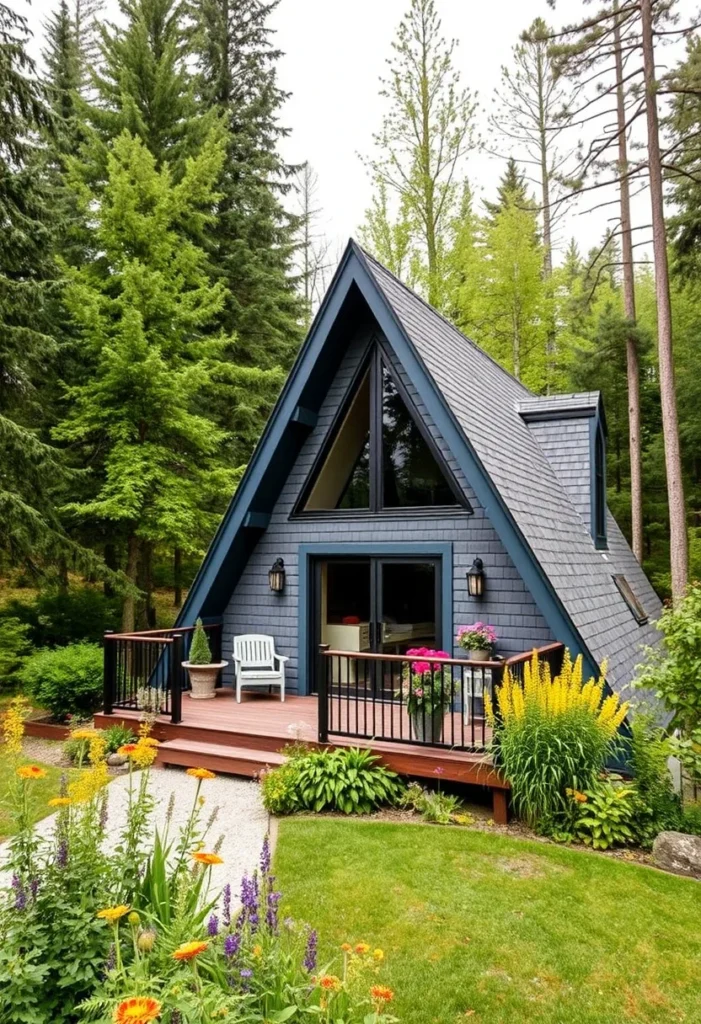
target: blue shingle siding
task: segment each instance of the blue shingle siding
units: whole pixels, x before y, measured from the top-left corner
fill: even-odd
[[[549,462],[573,505],[582,517],[585,529],[588,533],[591,528],[591,494],[592,478],[590,432],[590,419],[586,416],[582,418],[553,419],[537,422],[529,422],[529,428]]]
[[[454,627],[480,619],[494,624],[501,639],[499,651],[509,655],[553,640],[553,636],[455,460],[430,419],[405,371],[394,361],[393,370],[401,378],[422,419],[470,503],[473,513],[457,512],[439,516],[350,518],[329,516],[328,520],[290,519],[291,512],[367,344],[367,335],[358,335],[351,343],[320,411],[317,424],[308,437],[274,507],[269,526],[259,540],[232,595],[224,615],[224,658],[230,655],[234,634],[257,632],[273,634],[278,652],[290,658],[287,668],[290,690],[298,689],[298,547],[304,543],[346,543],[451,542],[453,546],[453,591]],[[465,573],[477,555],[484,560],[487,593],[481,602],[468,599]],[[287,576],[284,595],[270,593],[267,572],[276,557],[284,557]]]

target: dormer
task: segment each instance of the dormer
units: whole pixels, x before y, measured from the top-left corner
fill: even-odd
[[[518,411],[549,461],[557,477],[584,521],[597,549],[607,549],[606,502],[606,421],[600,391],[537,397],[518,403]]]

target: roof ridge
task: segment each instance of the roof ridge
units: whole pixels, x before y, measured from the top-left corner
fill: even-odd
[[[499,363],[495,358],[476,342],[465,334],[446,316],[434,307],[416,291],[409,286],[358,243],[355,239],[351,238],[350,242],[358,250],[362,257],[378,267],[387,274],[405,291],[424,306],[428,311],[441,320],[461,339],[467,343],[478,353],[492,364],[502,373],[515,383],[529,396],[535,398],[539,397],[512,373]]]

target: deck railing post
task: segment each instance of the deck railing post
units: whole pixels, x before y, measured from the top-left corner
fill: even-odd
[[[328,689],[327,666],[328,659],[324,654],[329,648],[329,644],[319,644],[317,680],[318,678],[318,739],[320,743],[328,743]]]
[[[182,682],[183,638],[182,634],[174,634],[170,646],[169,684],[171,695],[171,722],[176,725],[182,721]]]
[[[113,714],[113,707],[116,694],[116,644],[108,639],[113,633],[113,630],[106,630],[104,634],[103,643],[103,711],[105,715]]]

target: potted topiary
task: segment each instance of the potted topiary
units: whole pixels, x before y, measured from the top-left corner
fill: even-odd
[[[182,663],[189,673],[191,688],[190,697],[194,699],[210,699],[216,696],[215,687],[219,671],[229,663],[224,660],[213,664],[210,646],[201,619],[197,618],[196,624],[189,655],[189,660]]]
[[[459,627],[457,635],[457,644],[466,651],[468,660],[479,662],[489,661],[493,654],[497,639],[496,631],[493,626],[478,622],[472,625]]]

